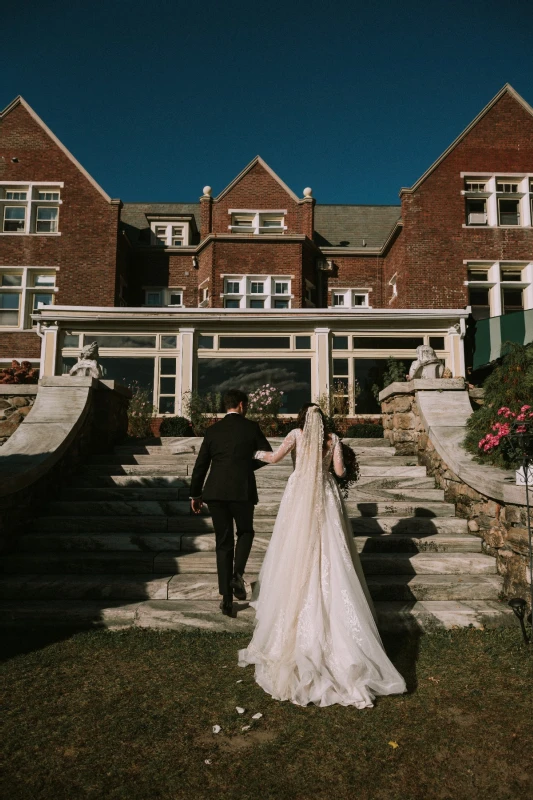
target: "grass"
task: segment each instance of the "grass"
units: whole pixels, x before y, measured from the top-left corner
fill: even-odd
[[[4,764],[0,795],[11,800],[45,798],[68,800],[75,798],[140,799],[265,800],[269,799],[446,800],[520,799],[533,796],[533,652],[522,644],[518,629],[494,631],[461,630],[385,641],[389,654],[408,682],[409,694],[378,699],[373,709],[299,707],[274,701],[253,682],[253,670],[236,667],[236,651],[249,641],[246,635],[144,631],[139,629],[122,632],[91,631],[68,634],[24,631],[4,636],[5,659],[0,667],[4,698],[1,736]],[[219,735],[211,733],[215,723],[223,728]],[[264,715],[259,721],[250,720],[256,711]],[[247,709],[240,717],[236,705]]]

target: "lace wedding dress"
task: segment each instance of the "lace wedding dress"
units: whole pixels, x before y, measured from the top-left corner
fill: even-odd
[[[329,470],[332,460],[336,474],[342,476],[344,472],[341,442],[337,436],[332,436],[327,448],[323,450],[323,422],[317,408],[312,406],[308,411],[304,428],[291,431],[275,453],[258,452],[255,457],[274,465],[291,452],[295,468],[287,483],[268,549],[254,591],[251,604],[256,610],[256,623],[253,638],[246,649],[239,651],[239,666],[254,664],[256,682],[275,699],[288,700],[304,706],[311,702],[319,706],[338,704],[360,708],[371,707],[375,696],[406,692],[405,682],[385,653],[375,620],[375,612],[355,545],[351,525],[334,477]]]

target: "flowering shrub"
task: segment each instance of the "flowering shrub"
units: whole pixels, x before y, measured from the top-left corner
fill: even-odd
[[[277,418],[283,401],[283,392],[270,384],[265,384],[249,394],[248,399],[248,407],[247,416],[252,419],[258,422],[266,435],[276,435],[278,432],[278,422]]]
[[[38,370],[31,367],[31,363],[27,361],[18,362],[17,360],[12,360],[10,368],[0,369],[0,384],[35,384],[38,380]]]
[[[520,460],[513,452],[509,438],[509,433],[522,432],[516,423],[528,421],[533,418],[533,345],[507,344],[505,355],[496,365],[484,384],[484,404],[474,411],[467,423],[466,449],[473,454],[479,462],[507,468],[520,467]]]
[[[150,437],[151,433],[151,422],[154,416],[155,410],[152,401],[152,391],[146,388],[141,387],[137,381],[133,381],[129,387],[133,393],[128,408],[128,436],[134,438],[143,438]]]

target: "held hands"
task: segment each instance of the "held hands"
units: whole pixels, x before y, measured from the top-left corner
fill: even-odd
[[[196,499],[191,499],[191,508],[193,513],[197,515],[200,514],[202,510],[203,502],[201,498],[194,498]]]

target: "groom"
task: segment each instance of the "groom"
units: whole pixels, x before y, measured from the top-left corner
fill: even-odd
[[[244,392],[236,389],[227,391],[223,398],[226,416],[207,430],[192,473],[190,489],[191,506],[193,513],[200,514],[204,501],[208,504],[215,530],[217,570],[222,613],[231,617],[233,608],[233,595],[239,600],[246,600],[246,591],[242,577],[254,538],[253,518],[255,505],[258,501],[254,471],[265,464],[253,459],[253,453],[259,450],[272,451],[271,447],[257,423],[246,419],[248,399]],[[237,543],[234,549],[234,520],[236,524]],[[209,475],[204,488],[204,482],[210,467]]]

